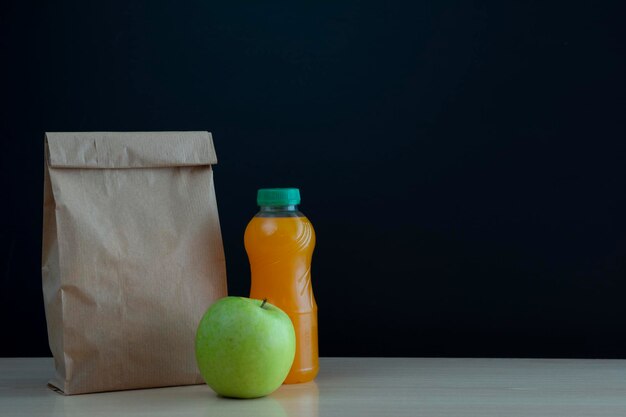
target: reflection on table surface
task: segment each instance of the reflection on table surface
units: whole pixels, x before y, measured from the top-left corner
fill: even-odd
[[[157,415],[180,416],[216,416],[295,417],[319,417],[319,392],[317,384],[313,381],[305,384],[283,385],[275,392],[269,396],[256,399],[238,399],[224,398],[217,395],[207,386],[200,385],[196,386],[91,394],[71,396],[64,396],[50,392],[50,402],[53,407],[52,414],[73,417],[93,415],[107,415],[122,412],[126,415]],[[116,407],[114,413],[112,407]]]
[[[226,417],[230,416],[279,417],[288,416],[319,417],[319,394],[318,381],[301,384],[284,385],[267,397],[246,400],[220,397],[206,385],[199,385],[122,391],[66,396],[58,393],[47,387],[46,383],[53,374],[54,366],[51,358],[0,358],[0,416],[69,416],[73,417],[98,416],[106,417],[125,416],[162,416],[175,417],[179,416]]]

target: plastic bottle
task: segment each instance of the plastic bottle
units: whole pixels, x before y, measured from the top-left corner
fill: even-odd
[[[296,334],[296,355],[291,369],[284,383],[299,383],[314,380],[319,370],[318,352],[317,307],[311,285],[311,261],[316,239],[312,223],[297,209],[300,202],[300,194],[298,188],[276,188],[274,189],[259,189],[256,200],[261,209],[247,226],[244,237],[245,246],[250,263],[251,273],[251,289],[250,298],[266,299],[286,312],[292,320]]]

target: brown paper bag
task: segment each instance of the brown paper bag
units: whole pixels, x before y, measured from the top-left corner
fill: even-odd
[[[70,394],[203,383],[195,363],[194,342],[196,327],[203,314],[213,301],[227,294],[224,256],[211,165],[217,161],[209,132],[91,133],[46,133],[42,271],[45,306],[50,346],[55,360],[56,378],[49,383],[66,394]]]

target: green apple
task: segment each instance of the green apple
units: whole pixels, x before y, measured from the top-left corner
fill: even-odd
[[[266,396],[278,388],[284,381],[292,365],[295,354],[295,331],[289,316],[277,307],[264,301],[241,297],[228,296],[216,301],[205,313],[198,326],[195,343],[196,360],[202,376],[208,385],[219,394],[226,397],[251,398]]]

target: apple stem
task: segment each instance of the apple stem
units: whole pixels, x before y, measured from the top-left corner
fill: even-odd
[[[262,303],[260,307],[263,308],[267,302],[268,300],[269,299],[265,298]]]

